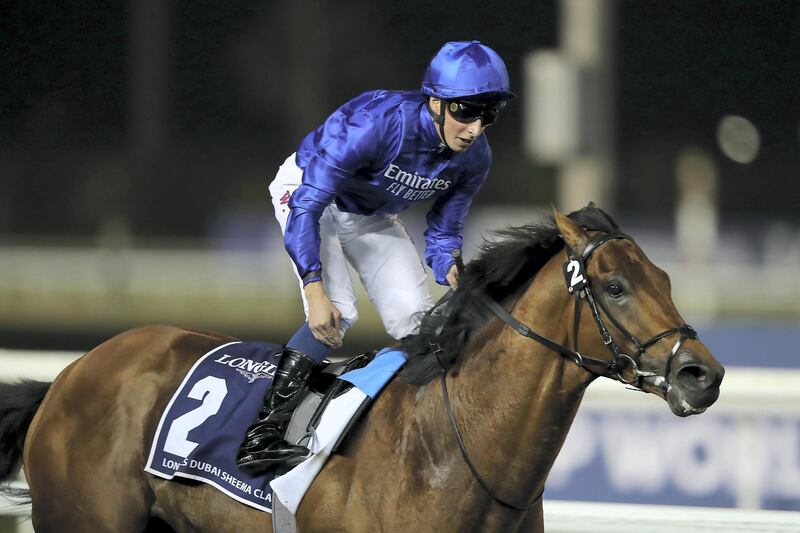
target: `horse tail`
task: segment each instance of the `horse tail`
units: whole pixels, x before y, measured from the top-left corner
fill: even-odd
[[[20,469],[25,436],[34,416],[50,387],[51,383],[28,380],[24,380],[18,383],[0,383],[0,481],[7,481]],[[0,487],[0,492],[13,497],[28,498],[28,490],[20,489],[5,484]]]

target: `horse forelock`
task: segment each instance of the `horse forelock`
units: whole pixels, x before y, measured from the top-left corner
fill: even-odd
[[[518,297],[547,262],[565,246],[552,216],[546,222],[507,228],[493,233],[496,239],[489,240],[485,239],[476,258],[469,262],[459,279],[459,289],[453,293],[450,302],[452,312],[446,328],[437,336],[436,331],[439,322],[429,313],[423,315],[418,333],[404,338],[401,342],[401,348],[408,354],[408,363],[401,374],[402,379],[413,385],[422,385],[428,383],[441,373],[442,366],[446,370],[452,367],[471,339],[490,320],[491,314],[478,300],[483,294],[502,304]],[[568,215],[588,231],[616,232],[620,229],[609,215],[591,203],[580,210]],[[431,346],[436,346],[441,350],[437,358]]]

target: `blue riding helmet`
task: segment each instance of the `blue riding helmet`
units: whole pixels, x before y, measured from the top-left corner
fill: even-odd
[[[456,41],[446,43],[432,59],[423,79],[421,90],[423,94],[436,98],[447,100],[462,98],[482,99],[487,98],[505,100],[516,98],[515,94],[510,91],[508,74],[504,62],[496,52],[478,41]]]

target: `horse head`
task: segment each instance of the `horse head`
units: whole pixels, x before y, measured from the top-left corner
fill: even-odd
[[[664,398],[675,415],[684,416],[702,413],[718,399],[724,369],[681,317],[672,300],[670,277],[649,260],[639,246],[627,235],[617,232],[588,232],[572,219],[556,212],[554,218],[565,245],[565,273],[567,277],[567,290],[574,292],[576,314],[580,313],[581,299],[590,307],[593,316],[582,321],[575,319],[577,339],[582,353],[595,355],[607,364],[605,373],[601,370],[598,374],[618,379]],[[585,283],[571,284],[576,274],[585,278]]]

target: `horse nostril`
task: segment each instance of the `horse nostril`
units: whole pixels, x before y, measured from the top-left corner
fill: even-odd
[[[712,380],[709,375],[709,369],[703,366],[695,364],[690,364],[684,366],[679,369],[675,377],[676,381],[685,387],[705,389],[712,385]]]
[[[702,383],[706,380],[706,375],[705,371],[701,368],[700,367],[697,367],[693,368],[687,369],[687,371],[694,375],[697,380],[698,381]]]

